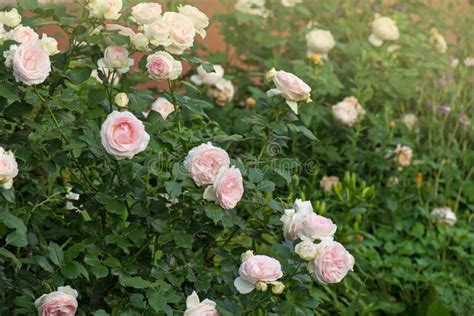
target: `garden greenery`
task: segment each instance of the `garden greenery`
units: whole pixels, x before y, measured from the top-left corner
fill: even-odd
[[[468,12],[452,10],[448,1],[435,8],[421,2],[388,5],[382,1],[222,0],[228,11],[210,18],[201,9],[179,1],[78,0],[68,6],[39,4],[34,0],[19,0],[16,6],[1,7],[0,18],[0,114],[0,315],[9,315],[285,315],[372,315],[395,314],[432,315],[469,315],[473,313],[474,249],[472,224],[474,205],[472,108],[473,102],[472,6],[467,5]],[[205,45],[209,24],[216,24],[225,39],[225,50],[211,53]],[[38,29],[50,24],[62,32],[45,35]],[[57,43],[61,36],[68,42],[64,49]]]

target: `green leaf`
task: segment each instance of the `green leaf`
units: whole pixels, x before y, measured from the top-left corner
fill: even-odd
[[[93,316],[109,316],[110,314],[105,311],[101,309],[102,310],[98,310],[94,312]]]
[[[91,73],[92,69],[84,67],[77,67],[79,68],[74,68],[69,71],[68,73],[68,77],[71,81],[73,83],[78,85],[90,78]]]
[[[48,247],[48,257],[55,265],[60,266],[64,259],[64,253],[61,247],[57,244],[53,242],[51,242]]]
[[[167,192],[170,196],[171,198],[175,198],[181,195],[181,186],[179,182],[173,181],[168,181],[166,182],[165,183],[165,187]]]
[[[206,205],[205,212],[208,218],[210,218],[216,224],[223,218],[224,214],[223,210],[219,206],[212,204],[211,204],[207,206]]]
[[[2,256],[10,259],[14,265],[17,269],[21,267],[21,263],[17,257],[11,252],[8,250],[4,248],[0,248],[0,256]]]
[[[119,278],[119,282],[122,286],[126,287],[130,287],[138,289],[143,289],[147,288],[151,286],[151,282],[143,279],[144,278],[138,277],[132,277],[122,276]]]
[[[261,191],[267,192],[271,192],[275,190],[275,184],[271,181],[267,180],[263,180],[257,185],[257,189]]]
[[[9,105],[14,102],[19,100],[18,94],[18,90],[14,87],[6,83],[8,82],[3,82],[0,86],[0,96],[5,98],[8,102],[6,103]]]
[[[91,269],[94,274],[97,278],[102,278],[106,277],[109,273],[109,269],[105,266],[101,264],[94,266]]]

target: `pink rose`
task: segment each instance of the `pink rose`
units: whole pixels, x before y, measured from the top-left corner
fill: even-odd
[[[413,152],[411,148],[407,146],[403,146],[399,144],[398,144],[395,149],[394,151],[395,155],[394,160],[395,165],[401,168],[408,166],[411,164],[411,160],[412,158]]]
[[[162,116],[163,120],[166,120],[169,115],[170,114],[175,111],[174,105],[165,98],[161,97],[160,97],[152,104],[151,111],[154,111],[158,113]],[[145,117],[147,117],[149,113],[148,111],[146,114],[145,112]]]
[[[239,277],[235,278],[234,284],[238,291],[242,294],[250,293],[255,287],[257,282],[268,283],[274,283],[283,276],[281,265],[279,261],[271,257],[263,255],[250,255],[244,260],[239,269]]]
[[[317,245],[316,255],[313,261],[311,261],[308,267],[314,278],[318,280],[320,283],[325,284],[338,283],[347,275],[348,271],[352,270],[355,262],[354,258],[341,244],[330,239],[326,239]]]
[[[216,178],[214,183],[213,188],[215,192],[217,202],[222,208],[226,209],[230,209],[234,208],[241,199],[244,192],[243,181],[241,173],[239,169],[234,167],[227,169],[221,169]]]
[[[267,95],[271,96],[280,95],[285,99],[292,110],[297,114],[297,106],[296,102],[305,101],[310,102],[310,97],[311,89],[306,83],[296,76],[294,74],[283,71],[278,71],[272,68],[267,74],[268,79],[272,80],[276,87],[277,88],[267,91]]]
[[[57,291],[47,294],[43,295],[35,301],[35,305],[38,310],[38,315],[43,316],[74,316],[78,307],[78,304],[76,299],[78,295],[77,291],[68,286],[64,287],[59,287]]]
[[[13,58],[13,73],[17,82],[22,82],[27,85],[36,85],[44,82],[49,75],[51,68],[49,56],[40,46],[33,44],[21,44],[15,51]]]
[[[194,290],[193,293],[187,297],[186,304],[186,309],[183,316],[220,316],[216,308],[216,304],[213,300],[206,299],[201,302],[198,296]]]
[[[15,159],[14,154],[10,151],[6,151],[0,146],[0,187],[6,189],[10,189],[13,184],[13,180],[18,174],[18,165]]]
[[[31,28],[27,26],[25,26],[19,25],[8,33],[7,38],[15,41],[18,43],[24,44],[27,43],[34,44],[39,38],[38,34]]]
[[[230,160],[226,151],[220,148],[214,146],[210,143],[202,144],[192,149],[185,158],[184,165],[187,170],[191,175],[197,186],[200,186],[208,184],[213,184],[216,178],[218,173],[221,168],[227,169],[230,165]]]
[[[127,111],[122,112],[112,111],[102,125],[101,130],[101,140],[102,144],[108,153],[112,155],[117,159],[131,158],[136,154],[145,150],[151,137],[146,132],[143,123],[139,120],[131,113]]]
[[[165,52],[157,52],[147,57],[147,64],[146,66],[150,77],[155,80],[159,81],[164,80],[175,80],[181,75],[182,71],[182,66],[181,62],[174,59],[169,53]]]

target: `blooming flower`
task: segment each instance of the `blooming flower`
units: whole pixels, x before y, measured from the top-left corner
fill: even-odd
[[[237,0],[235,7],[236,10],[246,14],[260,16],[265,18],[269,16],[270,12],[269,10],[265,8],[265,0]]]
[[[448,47],[445,38],[438,32],[436,28],[433,28],[431,31],[431,35],[429,41],[439,53],[444,53],[446,52]]]
[[[192,294],[187,297],[186,302],[186,309],[183,316],[220,316],[216,308],[216,304],[213,300],[206,299],[201,302],[196,292],[194,290]]]
[[[122,8],[122,0],[89,0],[87,7],[89,11],[90,16],[96,18],[106,19],[111,20],[117,20],[120,16],[120,12]]]
[[[154,111],[160,114],[164,121],[165,120],[166,120],[169,115],[170,114],[175,111],[174,105],[165,98],[161,97],[157,99],[156,99],[152,105],[151,107],[151,111]],[[147,117],[149,113],[150,112],[146,112],[144,117]]]
[[[372,33],[369,37],[369,41],[373,46],[378,47],[382,45],[384,41],[394,41],[398,40],[399,36],[400,36],[398,28],[395,23],[395,21],[388,17],[377,17],[372,24]]]
[[[78,295],[77,291],[73,289],[69,286],[63,287],[58,287],[57,291],[48,294],[44,294],[36,300],[34,304],[38,311],[38,315],[43,316],[74,316],[78,307],[77,299],[76,299]]]
[[[150,24],[160,19],[162,10],[161,5],[157,3],[140,3],[132,7],[131,12],[130,20],[140,25]]]
[[[212,85],[216,84],[219,80],[223,78],[224,74],[224,68],[220,65],[213,65],[213,70],[212,72],[208,72],[204,69],[203,65],[201,65],[197,67],[197,75],[192,75],[191,80],[194,84],[199,85],[205,84],[206,85]]]
[[[402,168],[410,165],[413,153],[412,149],[411,148],[407,146],[403,146],[399,143],[394,150],[395,156],[393,159],[396,166],[400,168]]]
[[[172,45],[173,41],[170,37],[171,30],[170,26],[164,19],[160,19],[150,24],[144,25],[144,33],[147,38],[152,45],[157,46],[167,46]]]
[[[16,8],[14,8],[9,11],[6,11],[0,12],[0,23],[5,25],[11,28],[13,28],[20,24],[22,19]]]
[[[5,151],[3,147],[0,147],[0,187],[7,189],[11,189],[13,184],[13,180],[18,174],[18,165],[15,159],[13,152],[9,151]]]
[[[227,169],[230,165],[230,160],[226,151],[218,147],[213,146],[210,142],[206,144],[202,144],[190,150],[184,161],[184,166],[191,175],[197,186],[200,186],[214,183],[220,169]]]
[[[31,27],[19,25],[13,29],[6,34],[6,38],[12,40],[16,41],[17,43],[24,44],[28,43],[33,44],[34,44],[38,41],[39,37],[39,36]]]
[[[12,64],[13,69],[13,73],[17,82],[22,82],[27,85],[36,85],[44,82],[49,75],[51,68],[50,60],[48,54],[39,46],[35,44],[21,44],[14,52]]]
[[[165,50],[171,53],[179,55],[183,53],[187,49],[193,46],[195,36],[196,32],[193,22],[189,17],[183,14],[174,12],[166,12],[163,16],[163,21],[169,25],[170,31],[169,35],[172,42],[171,45],[165,47]]]
[[[332,113],[335,120],[342,125],[349,126],[353,126],[366,112],[355,97],[346,97],[344,100],[332,106]]]
[[[125,48],[118,46],[110,46],[105,49],[104,57],[98,60],[98,67],[100,68],[115,69],[119,73],[125,73],[129,71],[130,67],[134,64],[134,60],[129,57],[129,53]]]
[[[216,82],[213,86],[208,86],[207,91],[208,96],[214,99],[215,103],[220,106],[223,106],[230,102],[233,98],[235,93],[235,89],[233,83],[229,80],[222,78]]]
[[[333,49],[336,43],[333,36],[332,36],[331,32],[323,30],[318,29],[314,29],[305,35],[307,47],[308,48],[307,52],[308,58],[315,54],[321,55],[323,58],[327,58],[329,51]]]
[[[452,226],[456,223],[457,219],[456,215],[452,210],[450,207],[441,207],[439,208],[434,208],[431,213],[431,215],[438,224],[443,224],[448,226]]]
[[[49,37],[45,34],[43,33],[42,37],[37,42],[37,43],[43,50],[47,52],[49,56],[55,55],[56,54],[60,52],[58,48],[58,44],[57,40],[51,37]]]
[[[178,6],[178,12],[188,17],[192,22],[195,28],[197,33],[203,38],[207,37],[206,36],[206,32],[205,30],[209,25],[209,19],[205,14],[195,7],[190,5],[185,5],[183,6]]]
[[[407,129],[411,131],[415,129],[417,125],[418,121],[418,119],[416,115],[412,113],[408,113],[404,115],[403,115],[401,119],[402,123],[407,127]]]
[[[320,182],[320,187],[327,193],[331,193],[332,191],[333,186],[339,183],[340,182],[338,177],[336,176],[323,176],[323,177]]]
[[[160,51],[148,56],[146,65],[150,78],[158,81],[165,80],[175,80],[181,75],[182,71],[182,66],[181,62],[174,59],[169,53]]]

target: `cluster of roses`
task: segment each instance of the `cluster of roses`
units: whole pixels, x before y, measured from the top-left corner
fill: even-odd
[[[203,85],[206,87],[207,95],[214,99],[215,103],[220,106],[224,106],[233,99],[235,93],[235,89],[231,81],[224,78],[224,68],[220,65],[212,65],[212,72],[207,72],[201,64],[197,69],[197,74],[192,76],[190,78],[193,83],[199,86]]]
[[[49,37],[43,33],[41,38],[31,27],[21,25],[22,18],[16,9],[11,9],[10,11],[0,12],[0,40],[8,40],[15,41],[17,44],[10,45],[9,49],[3,52],[3,56],[5,59],[4,63],[6,67],[13,68],[13,73],[17,82],[21,82],[27,85],[32,85],[39,84],[45,81],[51,70],[51,65],[49,56],[59,53],[57,41],[53,38]]]
[[[266,3],[266,0],[237,0],[235,5],[235,9],[240,12],[252,15],[260,16],[264,18],[268,17],[272,12],[265,7]],[[281,0],[281,4],[286,7],[293,7],[297,4],[303,2],[303,0]]]

